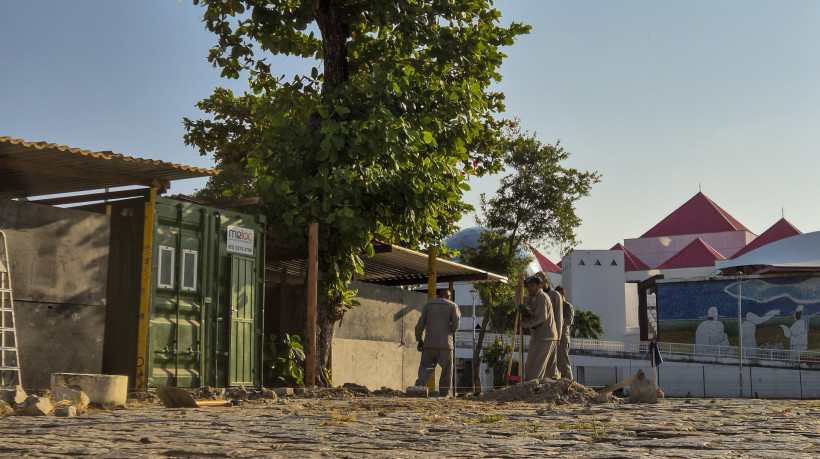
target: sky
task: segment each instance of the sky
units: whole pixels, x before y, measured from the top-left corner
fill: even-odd
[[[533,30],[508,49],[499,87],[506,95],[506,117],[520,117],[522,126],[547,144],[559,141],[571,155],[565,166],[601,173],[602,179],[576,207],[583,224],[577,229],[580,250],[608,249],[624,239],[637,238],[701,190],[757,235],[784,216],[802,232],[820,231],[820,150],[820,1],[707,0],[671,1],[497,0],[504,24],[514,21],[530,24]],[[202,117],[195,104],[220,86],[243,92],[247,82],[222,79],[205,59],[216,38],[201,23],[202,8],[184,0],[89,1],[0,0],[0,136],[55,143],[95,151],[108,150],[125,155],[209,168],[214,162],[184,144],[182,119]],[[474,179],[465,200],[477,206],[479,193],[494,193],[498,177]],[[309,64],[288,59],[276,59],[273,71],[284,74],[303,73]],[[203,179],[173,182],[170,193],[188,193],[205,185]],[[462,228],[474,225],[471,215],[460,220]],[[545,247],[548,257],[557,262],[557,250]]]

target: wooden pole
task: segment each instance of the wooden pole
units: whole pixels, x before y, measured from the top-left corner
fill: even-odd
[[[428,248],[428,301],[433,301],[436,297],[436,292],[437,280],[436,267],[437,249],[435,245],[430,245]],[[427,383],[427,386],[430,391],[435,391],[435,371],[434,371]]]
[[[523,303],[524,293],[524,277],[522,274],[519,279],[514,298],[514,304],[516,308],[515,324],[512,335],[512,348],[505,377],[511,375],[512,363],[515,351],[515,344],[517,339],[518,331],[521,327],[519,319],[521,319],[520,315],[517,311],[518,306]],[[521,368],[522,364],[521,359],[523,344],[523,335],[519,350],[519,368],[518,375],[521,376]]]
[[[151,188],[148,193],[147,200],[144,205],[143,237],[139,307],[137,330],[137,350],[135,376],[135,390],[142,392],[147,391],[147,359],[150,312],[151,286],[153,262],[154,232],[157,188]]]
[[[305,374],[304,383],[306,387],[313,387],[315,383],[316,351],[317,351],[317,308],[318,286],[318,223],[310,223],[309,228],[308,255],[307,290],[307,320],[306,327],[307,341],[305,366]]]

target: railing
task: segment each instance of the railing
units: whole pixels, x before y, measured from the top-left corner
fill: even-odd
[[[648,354],[650,341],[616,341],[573,338],[570,342],[570,350],[607,354],[630,354],[642,359]],[[720,346],[659,342],[658,347],[663,358],[672,357],[684,357],[713,359],[724,358],[738,358],[738,346]],[[808,351],[804,352],[782,349],[742,348],[744,363],[759,362],[780,362],[820,364],[820,352]],[[473,348],[473,332],[456,332],[456,348]],[[504,345],[512,344],[511,335],[493,334],[486,334],[482,347],[492,344],[496,339],[500,339]],[[524,336],[524,351],[529,348],[529,336]],[[516,340],[516,350],[519,345]]]

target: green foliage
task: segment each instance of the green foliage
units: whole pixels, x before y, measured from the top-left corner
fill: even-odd
[[[239,96],[221,88],[197,105],[210,117],[202,120],[184,119],[185,141],[219,162],[247,170],[254,178],[255,193],[264,199],[269,220],[278,222],[269,229],[269,236],[289,247],[306,247],[308,223],[318,222],[323,284],[319,300],[334,311],[327,316],[337,321],[354,302],[348,285],[354,274],[363,270],[362,256],[373,256],[373,239],[419,246],[436,243],[453,232],[455,222],[472,207],[461,201],[469,177],[497,171],[501,168],[500,128],[503,124],[497,117],[503,109],[503,94],[490,89],[501,77],[498,71],[505,55],[501,50],[530,28],[521,24],[500,25],[500,13],[489,0],[439,1],[331,1],[193,0],[204,6],[204,26],[218,37],[208,59],[226,78],[248,77],[250,92]],[[308,59],[314,66],[307,75],[277,76],[267,59],[273,53]]]
[[[278,342],[276,336],[271,334],[269,338],[268,346],[264,358],[269,378],[273,379],[276,386],[285,386],[289,387],[296,386],[302,383],[304,376],[304,369],[305,353],[299,336],[285,334],[284,338]]]
[[[490,344],[483,348],[482,362],[486,364],[489,367],[505,364],[509,355],[512,351],[512,345],[508,344],[504,345],[500,339],[496,339]]]
[[[461,253],[465,264],[484,270],[504,275],[510,280],[506,283],[496,282],[485,282],[474,284],[474,288],[479,292],[482,303],[485,307],[485,314],[489,314],[491,327],[494,331],[502,333],[512,333],[514,325],[515,309],[514,299],[518,276],[524,275],[527,265],[533,260],[517,247],[510,251],[511,238],[499,231],[492,230],[482,232],[475,247],[462,247]]]
[[[506,385],[505,375],[508,364],[513,348],[511,344],[505,345],[497,338],[493,343],[483,348],[482,362],[486,363],[488,367],[487,371],[493,369],[493,385],[497,387]],[[515,374],[518,368],[518,361],[513,358],[512,373]]]
[[[195,198],[208,202],[219,202],[255,196],[254,185],[254,178],[248,169],[241,168],[226,162],[217,165],[218,175],[210,177],[205,187],[197,190],[194,194]]]
[[[524,241],[534,245],[549,243],[560,247],[563,253],[576,244],[574,229],[580,225],[581,220],[575,213],[575,201],[589,194],[592,185],[600,181],[600,174],[593,172],[582,172],[576,169],[563,167],[561,163],[567,160],[571,154],[560,147],[560,141],[554,145],[544,144],[537,140],[535,136],[520,130],[519,123],[510,123],[507,130],[504,162],[506,170],[511,172],[501,179],[499,188],[489,200],[482,193],[480,206],[484,217],[481,224],[504,231],[512,241],[510,248],[516,247]]]
[[[601,319],[598,315],[591,311],[584,311],[579,309],[575,309],[574,320],[570,328],[570,336],[577,338],[598,339],[604,332],[602,325]]]

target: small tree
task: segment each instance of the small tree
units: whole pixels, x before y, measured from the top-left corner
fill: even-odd
[[[574,315],[574,321],[570,328],[571,337],[577,338],[598,339],[604,332],[602,325],[601,319],[598,315],[591,311],[584,311],[576,308]]]
[[[510,251],[508,245],[512,241],[503,233],[494,229],[482,232],[475,247],[464,247],[461,251],[462,259],[465,264],[488,271],[503,274],[510,280],[506,283],[498,282],[487,282],[475,284],[485,310],[476,347],[473,350],[473,368],[472,372],[475,386],[480,387],[480,377],[478,369],[480,362],[479,355],[487,328],[492,322],[492,329],[499,332],[513,332],[515,307],[514,302],[517,280],[524,272],[531,259],[519,249]]]

